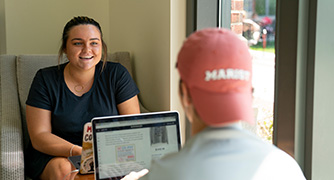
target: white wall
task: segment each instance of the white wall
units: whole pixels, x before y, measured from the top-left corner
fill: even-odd
[[[151,111],[170,110],[170,23],[170,7],[169,0],[142,0],[138,1],[128,0],[117,0],[115,1],[110,1],[110,39],[112,51],[118,51],[123,50],[132,52],[133,58],[133,62],[136,69],[135,74],[136,81],[141,92],[140,94],[140,98],[145,107]]]
[[[110,1],[110,47],[111,51],[129,51],[131,52],[135,70],[135,79],[140,90],[139,98],[145,107],[151,111],[175,110],[179,110],[183,129],[185,126],[184,119],[184,115],[178,99],[178,74],[175,68],[176,57],[179,49],[185,37],[185,0],[143,0],[139,1],[127,0]]]
[[[334,65],[334,44],[333,31],[334,25],[332,21],[332,12],[334,5],[334,0],[318,0],[316,36],[315,66],[314,104],[313,133],[312,172],[312,179],[321,179],[325,180],[329,179],[333,179],[334,175],[333,167],[334,157],[334,140],[333,142],[334,132],[333,130],[334,124],[333,112],[334,108],[334,79],[333,81],[334,73],[333,69]]]
[[[85,0],[59,0],[55,1],[35,0],[24,1],[20,0],[1,0],[0,5],[4,4],[5,12],[3,16],[0,7],[1,23],[5,21],[5,47],[0,46],[1,50],[0,52],[4,54],[53,54],[57,53],[61,42],[61,37],[63,28],[68,21],[75,16],[82,15],[86,15],[91,17],[98,21],[102,27],[106,41],[109,41],[109,4],[110,0],[101,0],[97,1]],[[0,38],[3,39],[3,34]]]
[[[186,0],[171,0],[171,10],[170,14],[171,18],[171,28],[170,43],[171,41],[170,50],[170,79],[171,77],[170,86],[170,110],[176,110],[180,113],[180,117],[182,137],[182,142],[185,143],[186,139],[186,121],[185,114],[179,99],[179,75],[178,71],[175,66],[177,61],[177,56],[180,49],[183,43],[186,38]]]
[[[173,110],[178,110],[180,114],[183,129],[184,127],[185,129],[185,115],[182,109],[181,103],[180,103],[178,94],[179,86],[179,74],[175,66],[177,61],[177,56],[180,49],[183,43],[186,38],[186,0],[171,0],[171,33],[170,40],[171,44],[170,53],[171,58],[170,62],[171,82],[170,80],[171,98],[170,96],[171,108]],[[185,134],[183,134],[183,136],[185,139]]]

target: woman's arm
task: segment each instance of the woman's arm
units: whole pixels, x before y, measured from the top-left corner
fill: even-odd
[[[131,114],[139,114],[140,112],[139,104],[137,95],[133,97],[124,102],[121,103],[117,105],[118,110],[120,115]]]
[[[54,156],[62,156],[66,157],[70,156],[70,150],[72,150],[72,155],[81,155],[81,147],[75,146],[72,148],[73,144],[51,133],[51,111],[39,108],[34,107],[27,105],[26,108],[26,114],[27,126],[31,141],[33,147],[37,150],[46,154]]]

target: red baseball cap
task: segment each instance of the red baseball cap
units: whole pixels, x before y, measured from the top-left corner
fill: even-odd
[[[183,45],[178,55],[177,66],[181,78],[188,88],[196,110],[203,122],[210,126],[221,126],[225,124],[235,122],[241,120],[253,123],[252,97],[252,59],[247,44],[240,39],[237,35],[228,29],[209,28],[195,32],[189,36]]]

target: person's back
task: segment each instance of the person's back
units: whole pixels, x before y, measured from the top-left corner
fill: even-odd
[[[195,32],[185,41],[178,55],[177,67],[180,74],[180,99],[187,117],[190,122],[193,136],[180,151],[153,162],[149,172],[143,179],[155,180],[176,179],[185,180],[219,179],[234,180],[256,180],[289,179],[294,180],[305,179],[301,169],[293,158],[281,150],[272,145],[265,143],[257,137],[240,128],[241,121],[253,124],[254,119],[252,105],[252,59],[247,46],[237,35],[226,29],[210,28]]]
[[[150,180],[157,179],[161,180],[174,179],[186,180],[205,179],[216,179],[239,180],[252,179],[256,180],[289,179],[305,179],[297,163],[288,155],[274,146],[266,143],[254,135],[242,129],[236,125],[219,128],[207,128],[193,137],[179,153],[172,154],[164,158],[153,163],[149,174],[145,178]]]

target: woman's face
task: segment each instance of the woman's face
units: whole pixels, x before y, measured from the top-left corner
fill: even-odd
[[[102,52],[102,43],[101,34],[97,27],[93,25],[79,25],[74,27],[69,31],[68,38],[66,44],[66,48],[64,51],[66,54],[72,68],[76,68],[78,70],[89,70],[96,67],[94,66],[101,60]]]

